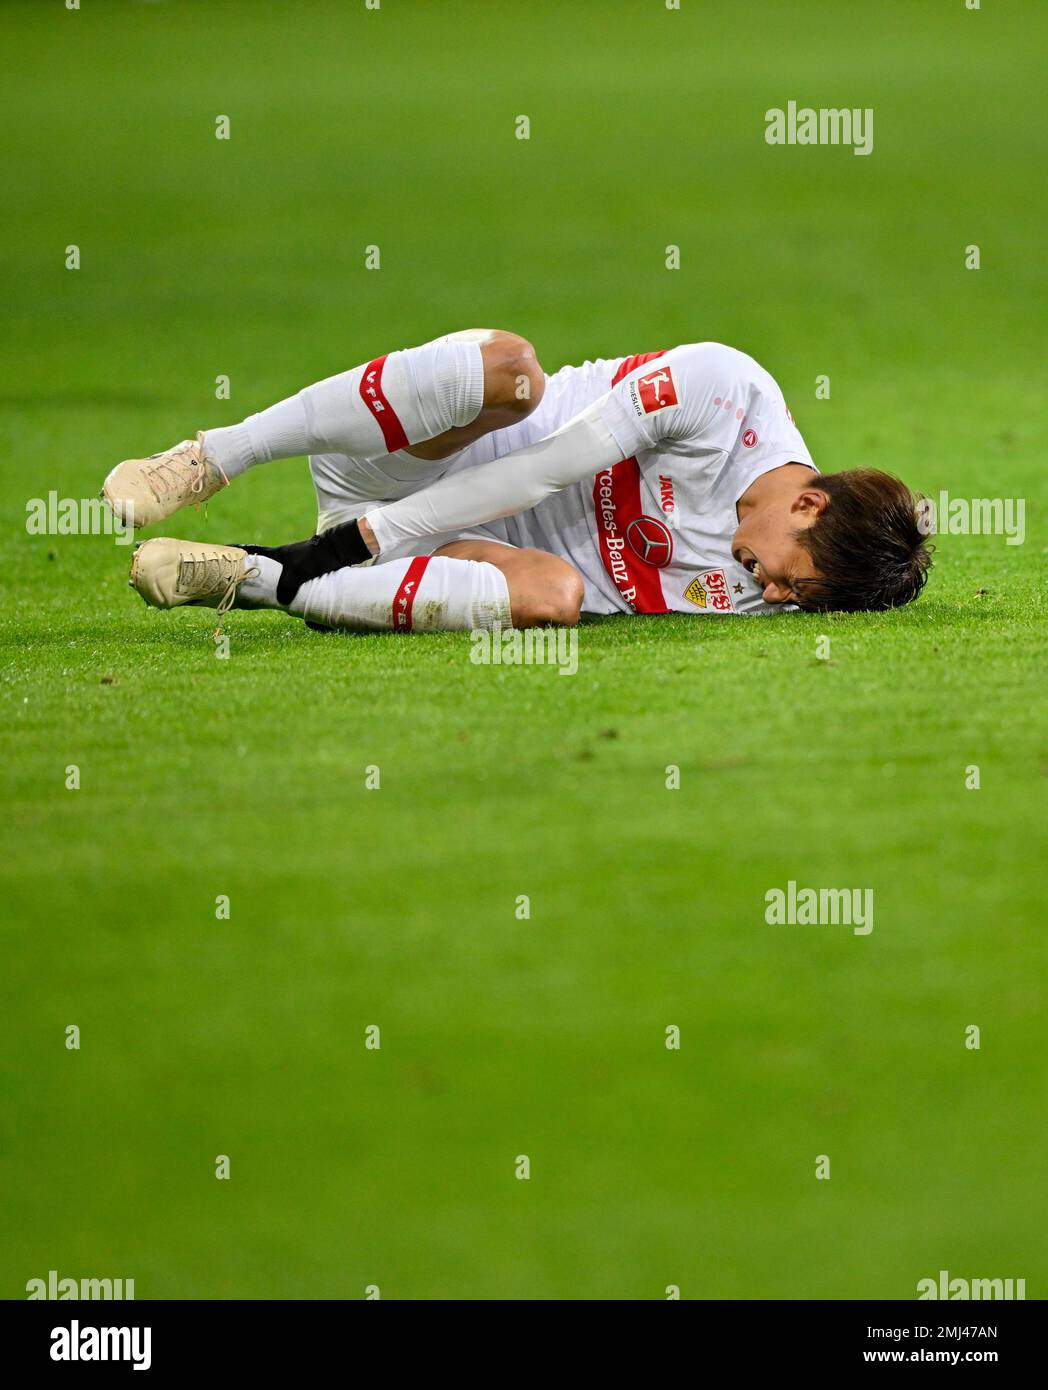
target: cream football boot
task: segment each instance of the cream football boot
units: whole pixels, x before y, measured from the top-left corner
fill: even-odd
[[[167,450],[143,459],[128,459],[118,464],[105,479],[102,495],[120,521],[138,528],[154,525],[186,506],[204,502],[229,482],[222,470],[204,455],[202,431],[195,440],[186,440]]]
[[[221,619],[234,602],[239,585],[251,574],[257,572],[247,551],[235,546],[193,542],[168,538],[153,538],[140,545],[133,556],[129,582],[149,606],[166,609],[189,604],[216,608]]]

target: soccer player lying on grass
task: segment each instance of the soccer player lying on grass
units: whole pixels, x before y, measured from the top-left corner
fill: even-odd
[[[782,606],[853,611],[899,607],[920,593],[930,563],[912,493],[896,478],[868,469],[819,475],[775,381],[751,357],[718,343],[698,343],[634,357],[589,362],[545,376],[528,341],[512,333],[476,329],[388,355],[314,385],[234,426],[209,430],[149,459],[125,460],[107,476],[103,494],[120,519],[146,527],[209,497],[253,465],[308,454],[319,503],[318,533],[302,543],[273,547],[221,545],[157,538],[138,548],[130,582],[152,606],[275,607],[326,628],[446,630],[576,623],[581,613],[761,614]]]

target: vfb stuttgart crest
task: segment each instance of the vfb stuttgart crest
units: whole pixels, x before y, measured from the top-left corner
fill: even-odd
[[[645,515],[641,515],[630,522],[626,530],[626,539],[632,550],[639,558],[656,567],[662,568],[668,565],[672,559],[673,549],[672,536],[668,528],[661,520]]]
[[[712,609],[718,612],[734,612],[733,604],[723,570],[707,570],[700,576],[695,576],[684,591],[684,598],[701,609]]]

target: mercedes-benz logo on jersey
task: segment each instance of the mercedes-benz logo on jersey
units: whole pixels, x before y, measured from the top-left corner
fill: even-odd
[[[631,548],[638,557],[656,567],[662,568],[670,563],[673,551],[673,538],[668,528],[661,520],[645,515],[641,515],[630,522],[626,531],[626,538]]]

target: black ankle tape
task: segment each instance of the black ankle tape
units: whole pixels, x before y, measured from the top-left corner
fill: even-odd
[[[370,551],[360,532],[358,522],[354,520],[334,527],[313,539],[318,546],[336,562],[329,565],[330,570],[359,564],[370,558]]]
[[[356,521],[350,521],[302,542],[277,547],[249,546],[242,547],[250,553],[263,555],[273,559],[281,565],[281,574],[278,581],[276,594],[278,602],[285,607],[290,605],[302,584],[330,572],[359,564],[370,557],[370,552],[361,535]]]

